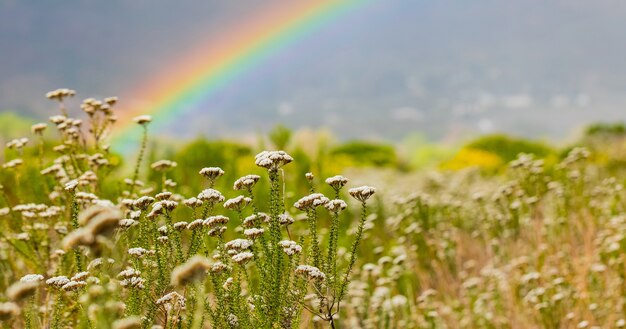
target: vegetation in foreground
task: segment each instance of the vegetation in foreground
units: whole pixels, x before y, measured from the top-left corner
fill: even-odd
[[[106,136],[114,117],[115,97],[103,101],[87,100],[82,105],[87,117],[86,123],[61,115],[50,118],[61,139],[55,142],[42,137],[48,124],[33,125],[31,138],[9,141],[0,174],[1,192],[0,317],[3,327],[58,328],[293,328],[304,327],[365,328],[621,328],[626,326],[626,207],[620,158],[624,138],[619,127],[593,126],[584,137],[585,148],[575,147],[561,153],[545,146],[495,136],[468,144],[435,173],[418,175],[377,169],[359,172],[357,180],[375,181],[379,191],[366,186],[349,189],[343,175],[321,180],[312,174],[327,171],[326,163],[311,160],[299,152],[258,152],[250,174],[229,179],[229,171],[191,157],[177,160],[156,160],[146,169],[144,158],[152,157],[144,142],[133,171],[126,178],[116,169],[117,157],[107,151]],[[135,118],[148,139],[149,116]],[[49,95],[60,103],[72,94],[62,90]],[[276,131],[275,144],[287,145],[284,132]],[[219,165],[226,168],[236,160],[224,157]],[[332,156],[353,152],[349,146]],[[351,206],[341,199],[351,195]],[[240,164],[229,167],[234,171],[242,170]]]

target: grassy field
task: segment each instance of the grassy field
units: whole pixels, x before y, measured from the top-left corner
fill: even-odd
[[[81,120],[68,117],[62,104],[72,91],[60,90],[47,95],[61,104],[61,112],[6,145],[0,176],[0,318],[3,328],[585,328],[626,328],[626,212],[623,165],[626,135],[620,124],[591,126],[580,140],[565,149],[500,135],[483,137],[458,149],[431,170],[415,170],[390,146],[361,142],[330,146],[319,138],[314,146],[293,144],[290,131],[282,126],[272,131],[268,148],[288,151],[268,151],[231,142],[194,141],[176,152],[164,151],[152,138],[149,115],[134,118],[144,138],[137,154],[126,158],[108,151],[108,134],[114,122],[116,98],[84,101]]]

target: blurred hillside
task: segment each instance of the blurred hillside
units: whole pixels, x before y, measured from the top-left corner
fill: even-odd
[[[178,136],[193,137],[200,134],[229,137],[269,130],[279,121],[295,128],[326,126],[342,139],[371,138],[398,140],[415,131],[420,131],[430,139],[455,139],[477,132],[485,133],[502,131],[523,136],[544,137],[562,136],[576,127],[598,120],[625,120],[624,65],[626,46],[622,41],[626,25],[626,4],[610,0],[508,1],[482,0],[469,2],[392,0],[367,3],[331,22],[246,73],[216,95],[162,128]],[[182,1],[150,0],[64,3],[0,0],[0,48],[3,52],[0,68],[0,109],[13,109],[23,115],[39,119],[47,117],[53,109],[43,96],[45,92],[60,87],[78,89],[77,101],[87,97],[121,96],[121,109],[143,101],[133,98],[133,91],[158,76],[164,67],[175,67],[182,56],[213,36],[223,34],[278,2],[256,1]]]

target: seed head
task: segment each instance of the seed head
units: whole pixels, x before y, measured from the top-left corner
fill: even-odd
[[[31,281],[27,282],[17,282],[12,285],[8,288],[6,292],[6,296],[11,300],[15,302],[21,301],[35,294],[36,291],[39,286],[40,282],[38,281]]]
[[[16,303],[10,302],[3,302],[5,303],[0,303],[0,321],[7,321],[19,315],[20,313],[20,308]]]
[[[211,266],[210,262],[207,258],[202,256],[197,255],[194,256],[185,263],[175,268],[172,273],[171,278],[171,284],[174,286],[180,286],[195,282],[200,280],[204,278]]]
[[[254,186],[259,180],[261,176],[255,175],[246,175],[236,180],[233,186],[234,190],[251,190]]]
[[[116,320],[113,324],[113,329],[138,329],[142,328],[142,324],[141,317],[137,316],[132,316],[127,318]]]
[[[293,158],[284,151],[264,151],[256,155],[255,159],[255,163],[257,166],[262,167],[271,171],[275,171],[279,169],[285,165],[293,161]]]
[[[353,188],[349,190],[349,194],[357,200],[363,203],[364,203],[376,192],[375,188],[367,186],[360,186],[362,187]]]
[[[134,118],[133,119],[134,122],[140,125],[144,125],[144,126],[148,124],[152,121],[152,117],[149,115],[141,115]]]
[[[320,193],[315,193],[304,197],[297,201],[294,205],[297,209],[302,210],[313,209],[319,206],[324,205],[330,201],[327,197]]]

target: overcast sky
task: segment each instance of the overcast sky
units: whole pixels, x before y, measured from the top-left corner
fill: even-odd
[[[626,2],[603,0],[487,0],[457,1],[385,0],[359,6],[277,53],[252,69],[163,129],[180,136],[209,135],[231,135],[245,131],[255,133],[282,121],[296,127],[329,127],[340,137],[397,139],[414,132],[420,132],[434,139],[449,138],[470,132],[503,131],[535,137],[558,137],[588,122],[626,119],[626,63]],[[0,110],[14,110],[29,116],[45,117],[50,106],[43,97],[46,91],[60,87],[76,89],[81,97],[124,95],[130,103],[128,92],[157,76],[163,67],[174,65],[189,51],[212,36],[226,33],[271,6],[268,1],[172,1],[168,0],[68,1],[0,0]]]

